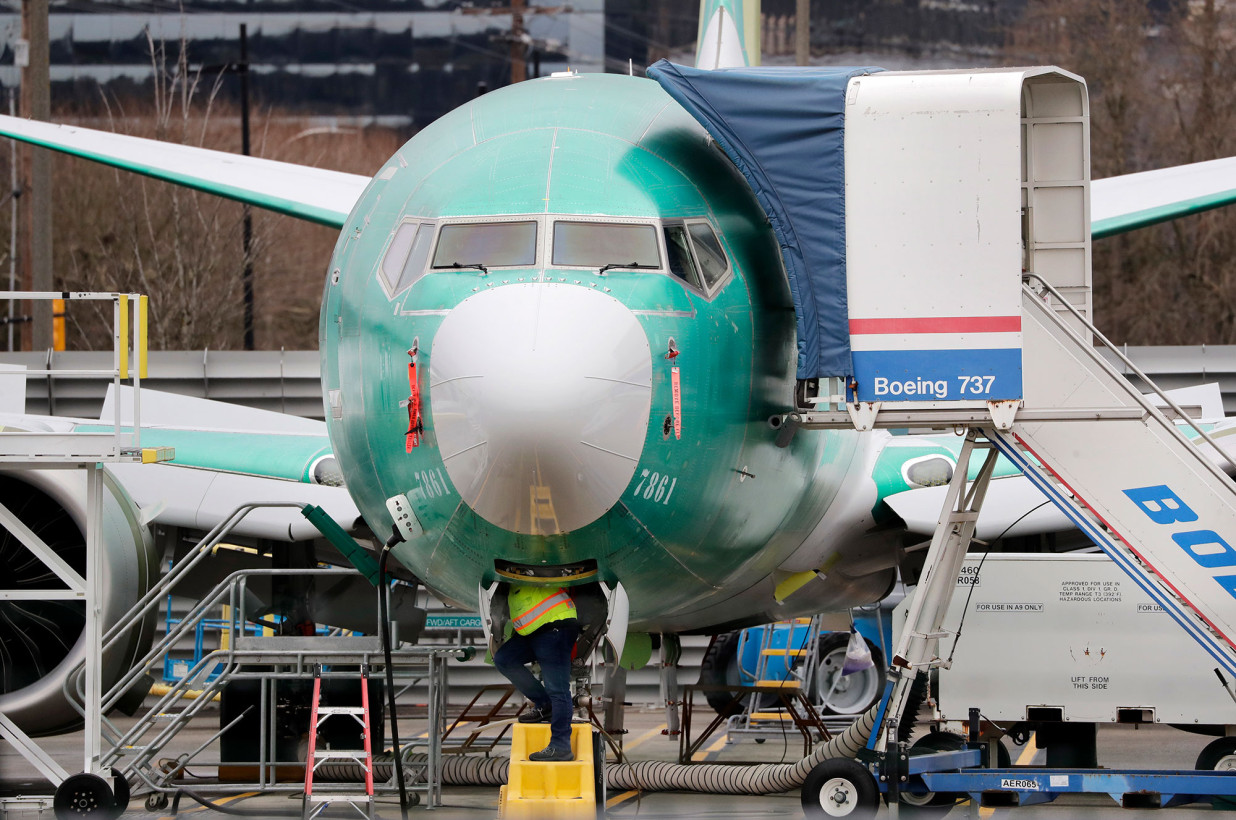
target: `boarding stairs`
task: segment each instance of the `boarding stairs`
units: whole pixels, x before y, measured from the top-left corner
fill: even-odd
[[[902,782],[916,771],[899,736],[916,678],[931,668],[948,668],[952,659],[940,656],[941,641],[957,634],[941,628],[965,553],[971,542],[998,454],[1006,457],[1224,668],[1236,676],[1236,655],[1232,641],[1236,607],[1236,485],[1215,462],[1236,469],[1209,434],[1126,360],[1125,365],[1132,368],[1213,453],[1194,444],[1177,425],[1119,374],[1092,344],[1090,335],[1112,347],[1054,288],[1040,280],[1022,292],[1023,401],[1014,414],[992,406],[990,424],[970,425],[892,664],[886,697],[870,740],[858,759],[878,768],[892,817],[901,799]],[[976,742],[964,750],[920,756],[918,771],[930,791],[991,792],[1014,805],[1046,799],[1047,791],[1109,793],[1127,806],[1137,799],[1165,805],[1179,793],[1191,796],[1225,795],[1230,784],[1202,773],[1127,772],[1082,771],[1044,779],[1022,774],[1020,769],[973,770],[980,760]],[[981,713],[970,709],[970,740],[978,740]],[[971,455],[987,452],[976,472],[970,469]]]
[[[1236,471],[1236,466],[1209,434],[1100,333],[1057,289],[1033,273],[1025,274],[1021,297],[1022,369],[1023,399],[1019,402],[989,402],[986,408],[929,409],[881,408],[878,403],[790,415],[785,423],[805,428],[948,426],[969,428],[1009,459],[1141,588],[1194,638],[1231,677],[1236,675],[1236,484],[1223,470]],[[1163,402],[1163,410],[1125,378],[1094,345],[1100,341]],[[944,517],[940,527],[961,527],[969,521]],[[978,516],[982,490],[966,515]],[[1191,427],[1197,438],[1190,440],[1183,425]]]
[[[1023,374],[1027,407],[1052,408],[1069,417],[1048,421],[1016,421],[1009,430],[985,429],[986,437],[1008,458],[1097,545],[1184,628],[1232,676],[1236,672],[1236,483],[1208,456],[1222,452],[1201,428],[1196,444],[1117,371],[1059,310],[1068,304],[1046,286],[1039,294],[1027,287],[1023,297]]]

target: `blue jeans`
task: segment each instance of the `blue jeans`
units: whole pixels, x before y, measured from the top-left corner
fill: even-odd
[[[570,749],[571,722],[573,713],[570,686],[571,653],[580,631],[578,619],[551,622],[528,635],[514,634],[499,648],[494,657],[494,665],[537,708],[551,713],[551,748]],[[540,664],[542,681],[538,681],[526,665],[535,660]]]

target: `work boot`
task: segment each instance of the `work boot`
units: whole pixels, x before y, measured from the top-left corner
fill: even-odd
[[[547,723],[551,722],[552,708],[547,708],[543,709],[534,705],[523,713],[518,718],[518,722],[526,724]]]
[[[572,751],[569,747],[558,747],[551,744],[543,750],[529,755],[529,760],[539,762],[569,762],[574,760],[574,755]]]

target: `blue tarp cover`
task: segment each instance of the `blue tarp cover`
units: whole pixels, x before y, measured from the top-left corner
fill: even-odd
[[[777,237],[796,310],[798,331],[797,378],[850,377],[853,372],[850,354],[845,263],[844,128],[845,95],[849,78],[881,71],[875,67],[773,67],[703,70],[677,65],[661,59],[646,72],[703,125],[748,180]]]

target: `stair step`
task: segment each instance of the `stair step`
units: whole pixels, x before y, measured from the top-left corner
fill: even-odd
[[[326,715],[339,715],[344,714],[359,715],[363,715],[365,711],[364,707],[342,706],[319,706],[317,711],[319,716]]]
[[[365,750],[361,750],[315,750],[314,755],[314,759],[345,759],[361,761],[366,758]]]
[[[360,803],[366,803],[371,801],[371,796],[365,793],[315,793],[307,796],[308,802],[315,803],[343,802]]]
[[[750,716],[750,720],[773,721],[792,721],[794,716],[779,712],[753,712]]]

